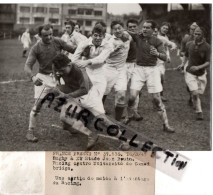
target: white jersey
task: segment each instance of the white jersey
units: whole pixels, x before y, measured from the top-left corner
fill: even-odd
[[[114,52],[110,54],[109,58],[106,61],[106,66],[115,67],[115,68],[119,68],[123,66],[125,66],[126,60],[127,58],[130,45],[130,39],[125,42],[124,42],[119,38],[117,38],[114,34],[109,40],[109,41],[114,47],[115,48],[120,45],[121,45],[121,48]]]
[[[167,36],[163,36],[159,34],[158,33],[157,38],[159,38],[163,43],[163,45],[166,51],[167,57],[171,58],[170,57],[170,54],[168,48],[168,47],[172,48],[176,48],[176,44],[169,40]],[[164,63],[164,61],[163,61],[158,58],[158,62],[157,63],[161,62]]]

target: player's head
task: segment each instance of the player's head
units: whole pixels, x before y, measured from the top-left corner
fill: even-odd
[[[48,44],[50,44],[51,40],[52,42],[53,32],[53,26],[49,24],[45,24],[47,25],[40,26],[39,29],[39,35],[41,38],[43,43]]]
[[[64,22],[66,31],[69,35],[70,34],[73,32],[75,25],[75,23],[73,21],[69,20],[68,20]]]
[[[81,27],[79,23],[77,21],[75,24],[74,31],[79,32],[80,32],[80,27]]]
[[[95,25],[92,31],[92,41],[95,46],[100,46],[105,36],[105,31],[104,27],[100,24],[96,24],[98,25]]]
[[[157,24],[152,20],[146,20],[143,25],[142,29],[142,33],[144,37],[151,37],[153,34],[154,30],[157,26]]]
[[[200,42],[202,41],[205,35],[205,29],[201,27],[196,27],[194,31],[194,38],[195,42],[199,43]]]
[[[123,36],[124,28],[124,24],[120,21],[112,21],[111,26],[112,32],[117,38],[121,38]]]
[[[95,23],[95,26],[99,24],[100,25],[105,29],[105,33],[106,33],[106,29],[107,27],[106,23],[103,22],[103,21],[99,21]]]
[[[126,24],[127,28],[128,31],[129,29],[129,31],[134,33],[137,32],[138,28],[138,21],[135,19],[129,19]]]
[[[64,54],[60,53],[61,54],[57,54],[54,58],[52,62],[53,63],[53,67],[55,71],[57,76],[60,76],[65,74],[69,74],[70,70],[70,64],[71,60]]]
[[[189,29],[189,33],[190,35],[194,35],[194,30],[198,27],[199,27],[196,22],[194,22],[190,25]]]
[[[153,36],[157,37],[158,33],[158,28],[156,27],[155,29],[154,27]]]
[[[160,27],[160,32],[162,35],[166,35],[171,27],[171,24],[167,22],[163,22]]]

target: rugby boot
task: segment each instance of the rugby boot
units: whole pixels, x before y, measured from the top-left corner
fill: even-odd
[[[95,145],[98,140],[99,136],[97,134],[91,133],[92,134],[88,135],[88,139],[87,150],[91,150]]]
[[[163,125],[163,130],[169,133],[174,133],[175,132],[174,128],[168,125],[163,124],[165,125]]]
[[[144,120],[143,119],[143,117],[136,111],[134,111],[133,119],[136,121]]]
[[[202,111],[201,113],[200,111],[198,114],[197,112],[197,118],[195,119],[200,120],[204,120],[203,115]]]
[[[130,150],[131,147],[130,146],[128,142],[122,142],[120,146],[119,145],[119,149],[123,150],[121,151],[126,151]]]
[[[28,131],[26,137],[27,141],[30,142],[37,142],[38,140],[38,138],[34,136],[33,132],[32,131]]]
[[[126,125],[127,125],[133,120],[133,116],[129,117],[130,116],[126,116],[121,122]]]

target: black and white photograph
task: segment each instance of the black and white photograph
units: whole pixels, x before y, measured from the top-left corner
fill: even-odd
[[[147,140],[154,143],[162,148],[177,151],[211,151],[211,92],[210,66],[211,52],[211,4],[105,4],[86,3],[78,4],[32,4],[0,4],[0,79],[1,107],[0,118],[1,122],[0,151],[60,151],[93,150],[97,151],[116,150],[142,150],[136,146],[141,141]],[[84,108],[82,113],[78,107]],[[73,102],[78,106],[72,107]]]
[[[110,2],[86,3],[50,1],[43,3],[13,1],[13,3],[0,3],[0,152],[0,195],[38,195],[69,194],[116,195],[120,194],[159,195],[212,195],[211,177],[212,170],[212,85],[212,50],[212,4],[196,2],[181,3],[177,2],[168,3],[136,2]],[[101,160],[109,167],[100,165]],[[143,160],[133,155],[141,155]],[[96,160],[103,155],[104,159]]]

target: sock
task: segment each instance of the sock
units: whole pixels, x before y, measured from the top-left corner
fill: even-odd
[[[122,115],[126,106],[127,105],[121,104],[117,104],[115,108],[115,119],[118,121],[120,121],[122,117]]]
[[[103,105],[105,103],[107,96],[108,95],[104,95],[102,99]]]

